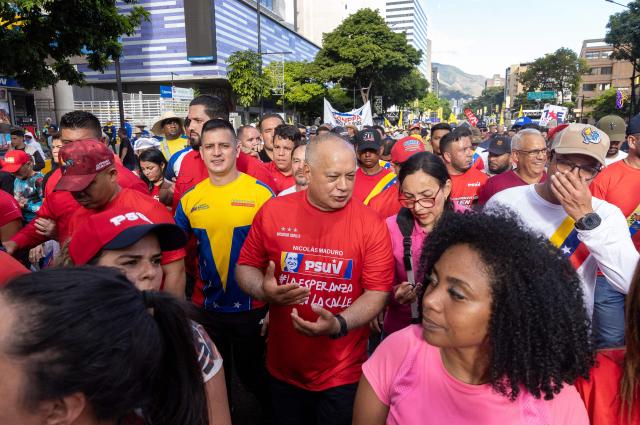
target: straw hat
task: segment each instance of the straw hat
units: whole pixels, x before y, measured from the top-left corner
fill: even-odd
[[[184,124],[183,119],[179,117],[172,111],[165,111],[160,117],[154,124],[151,129],[151,132],[155,135],[161,137],[165,135],[162,129],[165,120],[171,119],[175,119],[179,121],[181,127],[184,128]]]

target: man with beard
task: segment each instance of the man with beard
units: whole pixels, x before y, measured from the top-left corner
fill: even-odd
[[[497,136],[491,139],[488,149],[489,174],[492,176],[498,175],[511,169],[511,142],[510,138],[503,136]]]
[[[452,181],[452,190],[450,196],[451,201],[463,207],[470,207],[478,201],[478,195],[489,178],[486,175],[473,166],[473,151],[471,142],[472,134],[468,128],[460,127],[445,136],[440,142],[440,150],[444,161]]]

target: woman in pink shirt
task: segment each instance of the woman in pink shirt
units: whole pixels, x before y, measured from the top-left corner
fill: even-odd
[[[417,291],[421,286],[418,282],[422,281],[419,267],[420,255],[424,241],[444,212],[454,210],[464,210],[450,201],[451,181],[445,165],[441,159],[435,155],[427,152],[421,152],[413,155],[403,163],[398,175],[399,187],[399,201],[403,207],[398,214],[385,219],[391,236],[395,264],[393,296],[384,316],[384,334],[388,335],[411,324],[412,320],[411,304],[417,302]],[[404,260],[404,237],[399,225],[404,219],[412,229],[410,237],[411,247],[412,269],[415,275],[415,282],[409,282]],[[414,323],[417,316],[414,306]]]
[[[580,281],[569,262],[562,260],[553,246],[545,239],[522,229],[520,222],[507,213],[490,215],[475,213],[453,214],[445,211],[425,245],[420,262],[424,270],[425,291],[422,297],[421,324],[411,325],[387,337],[364,365],[354,407],[354,425],[399,424],[493,425],[498,424],[548,425],[587,425],[589,421],[585,407],[572,383],[580,376],[586,376],[593,361],[588,318],[583,302]]]

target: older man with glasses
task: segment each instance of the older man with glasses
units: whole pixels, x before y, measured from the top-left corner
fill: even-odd
[[[558,250],[558,254],[570,261],[582,282],[585,305],[589,314],[593,312],[597,270],[601,271],[616,290],[622,293],[627,292],[640,256],[636,250],[631,239],[626,219],[619,208],[606,201],[592,197],[589,186],[605,164],[606,154],[609,148],[609,137],[594,126],[582,124],[571,124],[554,135],[551,144],[548,171],[549,178],[543,183],[511,188],[494,195],[486,205],[485,210],[501,210],[507,207],[518,213],[524,224],[544,235]],[[514,255],[526,255],[526,253],[514,253]]]
[[[513,169],[494,176],[489,179],[479,195],[478,204],[483,205],[487,203],[495,194],[509,188],[514,187],[544,182],[546,179],[545,167],[547,162],[548,152],[545,140],[541,132],[535,129],[525,129],[515,134],[511,140],[511,160],[514,166]]]

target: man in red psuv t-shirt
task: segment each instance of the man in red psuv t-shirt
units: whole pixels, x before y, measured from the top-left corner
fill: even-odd
[[[275,128],[275,134],[273,138],[273,160],[264,166],[269,170],[276,185],[275,189],[276,195],[296,184],[292,171],[292,153],[294,149],[302,143],[302,136],[297,128],[297,126],[282,124]]]
[[[117,170],[114,165],[113,153],[102,143],[96,140],[84,140],[70,143],[61,148],[59,155],[61,162],[62,176],[54,191],[69,191],[80,205],[70,217],[68,229],[69,233],[62,241],[66,242],[78,227],[85,225],[87,218],[100,212],[114,208],[124,209],[129,208],[133,211],[139,211],[155,223],[174,223],[173,219],[164,206],[156,201],[148,195],[129,189],[120,187],[117,182]],[[165,279],[164,284],[165,291],[172,293],[179,298],[183,298],[185,289],[184,260],[185,254],[183,248],[175,251],[164,252],[161,262]]]
[[[45,199],[37,214],[36,218],[29,223],[9,241],[4,244],[8,253],[13,254],[16,250],[32,248],[50,239],[54,238],[63,243],[69,236],[68,226],[70,216],[81,206],[68,191],[53,191],[61,177],[61,169],[57,168],[49,177],[45,190]],[[60,138],[63,144],[85,140],[102,140],[102,131],[99,120],[91,113],[83,111],[72,111],[62,116],[60,123]],[[114,166],[118,172],[117,177],[118,184],[124,188],[129,188],[146,194],[148,191],[143,181],[119,163],[119,158],[112,153],[114,160]],[[57,234],[50,233],[55,227]]]
[[[468,128],[460,127],[444,136],[440,142],[440,148],[442,156],[452,181],[452,190],[450,196],[451,201],[463,207],[470,207],[477,202],[479,193],[484,185],[488,180],[488,176],[473,166],[473,153],[471,141],[472,133]]]
[[[316,137],[307,147],[305,173],[309,179],[308,190],[269,200],[256,215],[236,266],[236,279],[241,288],[253,297],[270,304],[269,335],[267,346],[267,368],[271,376],[272,400],[282,400],[273,404],[274,423],[283,424],[350,424],[355,393],[366,351],[369,330],[367,325],[384,306],[393,281],[393,260],[388,230],[376,213],[351,197],[356,169],[356,159],[352,146],[334,133]]]

